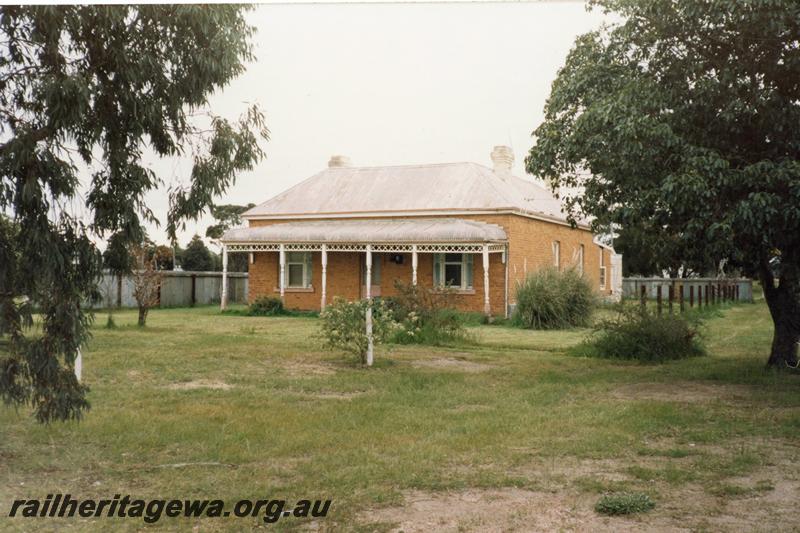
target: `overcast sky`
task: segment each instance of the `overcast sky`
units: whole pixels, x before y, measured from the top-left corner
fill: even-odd
[[[239,176],[236,183],[218,203],[257,204],[325,168],[331,154],[348,155],[356,166],[472,161],[490,166],[489,153],[495,144],[511,145],[516,153],[515,174],[524,177],[523,158],[532,144],[531,133],[543,118],[542,110],[551,84],[576,36],[598,27],[605,20],[601,12],[587,12],[580,2],[542,2],[538,3],[261,5],[248,15],[257,32],[254,38],[256,61],[248,66],[247,72],[210,100],[214,111],[233,119],[246,108],[246,102],[257,102],[265,112],[272,139],[264,145],[268,157],[254,171]],[[187,161],[154,159],[152,166],[166,182],[185,181],[191,167]],[[167,202],[165,189],[148,196],[149,205],[162,221],[166,219]],[[190,222],[178,238],[183,247],[195,232],[202,236],[212,219],[208,217],[197,223]],[[160,243],[167,240],[163,228],[149,227],[151,238]]]

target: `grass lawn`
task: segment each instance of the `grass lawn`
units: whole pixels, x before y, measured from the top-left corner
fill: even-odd
[[[145,329],[136,328],[134,311],[116,313],[117,330],[104,329],[105,315],[98,315],[93,339],[84,357],[84,380],[91,388],[92,409],[81,423],[38,425],[27,412],[0,407],[0,530],[237,530],[261,527],[276,529],[371,530],[626,530],[687,528],[712,531],[797,530],[800,489],[800,377],[763,371],[773,329],[765,305],[733,306],[705,324],[709,356],[657,366],[568,356],[564,350],[583,339],[587,331],[530,332],[501,326],[475,326],[477,345],[465,347],[380,346],[374,369],[361,369],[350,356],[321,349],[314,317],[261,318],[223,315],[215,308],[154,310]],[[58,491],[80,497],[110,498],[119,493],[146,498],[220,498],[231,504],[240,498],[333,499],[329,517],[315,521],[287,518],[267,527],[260,518],[163,518],[152,527],[135,518],[6,519],[14,498],[40,498]],[[594,505],[603,493],[620,490],[646,492],[657,504],[653,511],[631,517],[605,517],[594,513]]]

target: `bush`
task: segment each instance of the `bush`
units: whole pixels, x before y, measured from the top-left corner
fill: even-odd
[[[342,298],[338,297],[320,313],[321,323],[321,331],[325,347],[343,350],[359,357],[362,363],[366,363],[368,340],[366,333],[366,313],[369,302],[365,300],[349,302]],[[393,319],[393,315],[386,302],[382,300],[376,300],[372,302],[373,312],[373,344],[377,345],[386,341],[401,326]]]
[[[249,306],[247,314],[251,316],[273,316],[282,315],[286,313],[283,303],[279,298],[262,296],[255,299]]]
[[[622,492],[602,496],[595,506],[595,511],[602,514],[611,515],[624,515],[645,512],[649,511],[655,507],[655,503],[647,494],[641,493],[630,493]]]
[[[699,323],[680,315],[657,315],[641,308],[621,308],[616,318],[599,323],[590,338],[576,349],[582,355],[654,362],[660,362],[704,355],[705,351],[699,337]]]
[[[517,326],[532,329],[560,329],[572,327],[584,327],[589,325],[592,313],[597,303],[593,290],[589,282],[574,269],[560,271],[554,268],[545,268],[528,275],[524,282],[517,286],[517,304],[511,323]]]
[[[438,290],[411,285],[406,285],[398,281],[395,285],[397,296],[386,299],[389,308],[392,312],[395,320],[399,325],[391,341],[403,344],[417,343],[422,344],[438,345],[456,342],[468,342],[471,338],[466,327],[468,317],[454,309],[454,292],[448,289]]]

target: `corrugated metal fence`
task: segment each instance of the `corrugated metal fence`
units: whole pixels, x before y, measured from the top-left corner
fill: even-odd
[[[623,279],[622,283],[623,289],[623,298],[628,299],[640,299],[642,287],[645,287],[645,293],[648,299],[657,299],[658,289],[660,285],[662,294],[665,298],[669,291],[669,287],[673,286],[676,299],[683,291],[683,298],[688,302],[692,295],[704,293],[709,289],[712,294],[720,292],[720,288],[729,287],[739,288],[733,291],[739,301],[753,302],[752,280],[743,278],[652,278],[632,277]]]
[[[194,305],[200,305],[219,304],[221,295],[222,272],[164,271],[160,295],[160,307],[184,307]],[[248,290],[248,274],[228,272],[228,303],[246,303]],[[111,274],[105,273],[99,285],[102,301],[97,307],[111,307],[117,305],[118,291],[118,279]],[[123,277],[121,291],[121,307],[137,307],[133,292],[133,282],[130,277]]]

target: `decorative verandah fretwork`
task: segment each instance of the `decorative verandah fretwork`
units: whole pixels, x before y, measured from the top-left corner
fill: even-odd
[[[412,284],[417,285],[418,253],[460,253],[481,254],[484,274],[484,311],[487,316],[491,315],[489,281],[489,253],[503,253],[503,263],[507,263],[505,254],[507,245],[503,243],[427,243],[423,244],[383,243],[370,244],[364,243],[283,243],[233,242],[223,244],[223,269],[221,307],[224,311],[227,305],[227,253],[279,252],[279,287],[281,300],[285,299],[286,286],[285,277],[286,252],[320,252],[322,268],[321,275],[321,309],[325,309],[327,294],[327,254],[339,252],[364,252],[366,256],[366,279],[371,279],[372,253],[412,253]],[[371,298],[371,283],[366,283],[366,299]]]

